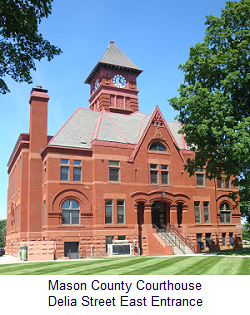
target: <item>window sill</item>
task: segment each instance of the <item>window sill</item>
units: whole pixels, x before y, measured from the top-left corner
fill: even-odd
[[[210,223],[195,223],[196,228],[198,226],[204,226],[202,227],[207,226],[211,226],[214,224]]]
[[[235,226],[235,224],[231,223],[220,223],[217,225],[222,226]]]
[[[163,154],[161,155],[166,155],[170,156],[170,153],[169,152],[155,151],[151,150],[153,151],[148,150],[148,153],[153,154],[158,154],[156,155],[161,154],[159,155]]]
[[[65,181],[61,180],[60,179],[59,184],[83,184],[83,182],[81,181],[69,181],[63,180]]]
[[[69,224],[61,224],[57,226],[59,227],[57,228],[63,229],[61,228],[66,229],[78,229],[85,228],[85,225],[77,224],[71,224],[73,225]]]
[[[104,228],[127,228],[127,225],[125,224],[106,224],[105,223]]]
[[[121,184],[121,181],[108,181],[108,183],[113,184]]]

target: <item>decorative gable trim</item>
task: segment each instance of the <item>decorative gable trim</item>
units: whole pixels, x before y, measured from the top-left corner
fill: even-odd
[[[150,138],[150,142],[154,141],[155,140],[159,140],[164,142],[167,143],[167,140],[164,138],[163,137],[161,133],[161,131],[159,127],[156,128],[158,129],[156,129],[154,137],[152,137]]]
[[[153,114],[147,125],[141,138],[135,149],[131,155],[127,157],[127,162],[132,163],[133,163],[136,156],[142,144],[151,125],[154,124],[152,125],[164,126],[167,130],[184,164],[185,160],[180,151],[180,149],[164,119],[160,111],[158,106],[156,106],[154,110]],[[167,142],[166,139],[163,139],[160,129],[158,127],[154,136],[153,139],[156,139],[161,140]],[[151,139],[152,141],[152,136]]]

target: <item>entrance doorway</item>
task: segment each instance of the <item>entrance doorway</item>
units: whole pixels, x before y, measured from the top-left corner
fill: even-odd
[[[152,219],[152,224],[154,224],[159,228],[163,227],[163,225],[167,225],[167,224],[169,220],[169,215],[167,215],[167,212],[168,208],[166,203],[161,201],[155,201],[152,205],[151,209]]]
[[[79,259],[79,242],[65,242],[64,245],[64,256],[69,258],[70,259]]]
[[[178,225],[180,226],[182,223],[182,219],[183,205],[182,204],[178,204],[177,211],[177,217]]]

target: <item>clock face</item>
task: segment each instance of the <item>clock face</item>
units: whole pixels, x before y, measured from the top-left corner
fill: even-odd
[[[114,74],[113,81],[114,85],[120,88],[124,88],[126,86],[127,82],[126,80],[122,75],[116,74],[115,76]]]
[[[94,91],[96,91],[99,85],[99,81],[100,80],[96,79],[94,87]]]

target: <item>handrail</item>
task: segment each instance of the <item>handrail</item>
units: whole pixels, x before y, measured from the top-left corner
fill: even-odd
[[[182,239],[179,238],[177,234],[173,233],[168,233],[168,227],[166,226],[164,226],[164,231],[154,224],[154,228],[156,228],[157,232],[157,233],[161,234],[164,238],[165,239],[165,243],[167,243],[166,240],[170,243],[173,247],[176,246],[184,253],[185,253],[185,245],[182,240]],[[174,251],[174,248],[173,249]]]
[[[173,246],[176,244],[173,244],[171,239],[168,237],[167,236],[165,232],[163,235],[165,240],[163,241],[168,245],[173,245]],[[162,234],[162,230],[160,229],[159,228],[159,227],[154,224],[153,223],[153,227],[157,230],[157,234]]]
[[[195,251],[195,244],[180,230],[176,225],[172,224],[168,224],[168,226],[163,226],[168,229],[166,230],[172,231],[181,238],[184,243],[191,249],[194,251]]]

